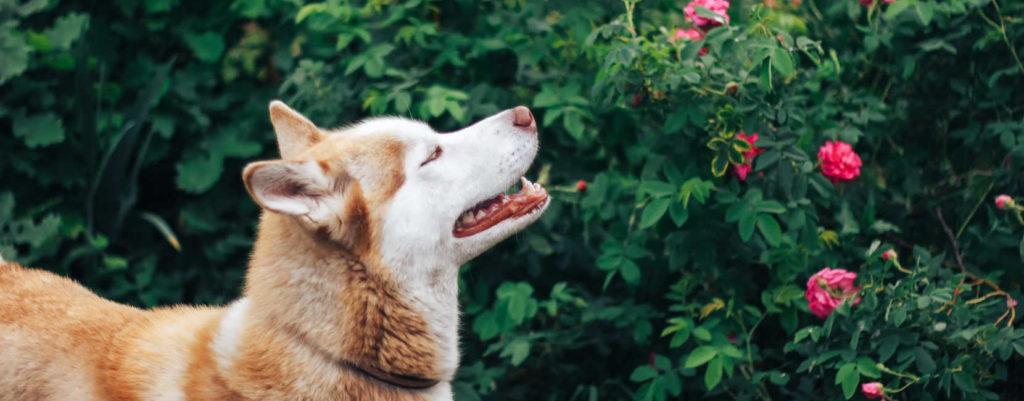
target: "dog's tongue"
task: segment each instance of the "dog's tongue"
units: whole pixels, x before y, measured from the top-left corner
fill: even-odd
[[[457,237],[467,237],[483,231],[508,218],[523,215],[535,208],[548,197],[546,190],[539,184],[531,182],[522,176],[521,181],[522,187],[517,193],[510,195],[501,195],[486,201],[463,213],[455,225],[452,233]]]

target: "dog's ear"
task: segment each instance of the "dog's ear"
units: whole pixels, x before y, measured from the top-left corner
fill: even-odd
[[[323,209],[329,206],[328,198],[335,195],[332,190],[333,186],[330,179],[316,161],[299,162],[276,160],[250,163],[243,171],[243,180],[248,191],[254,200],[265,209],[279,213],[295,216],[306,216],[315,220],[328,210]]]
[[[319,128],[308,119],[279,100],[273,100],[269,107],[271,121],[275,130],[280,153],[282,159],[292,159],[306,149],[319,142],[323,136]]]

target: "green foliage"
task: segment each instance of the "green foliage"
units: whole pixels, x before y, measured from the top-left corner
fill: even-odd
[[[258,213],[238,179],[243,163],[276,154],[265,106],[280,97],[324,127],[343,124],[371,115],[394,114],[426,120],[440,131],[451,130],[517,104],[529,105],[537,115],[543,144],[536,169],[556,200],[540,222],[464,267],[460,279],[464,318],[462,367],[453,386],[458,400],[852,399],[862,383],[880,381],[894,400],[1009,399],[1019,394],[1024,342],[1010,299],[1020,298],[1024,274],[1024,227],[1013,212],[994,208],[994,195],[1024,196],[1024,26],[1024,3],[1002,0],[902,0],[865,7],[855,0],[774,0],[775,8],[750,0],[731,1],[730,21],[697,40],[671,39],[677,28],[690,28],[680,0],[531,2],[514,0],[325,1],[213,0],[199,5],[175,0],[96,2],[0,0],[0,126],[10,135],[0,135],[0,254],[73,277],[108,298],[143,306],[184,302],[222,304],[238,295]],[[858,272],[859,304],[843,303],[824,321],[809,313],[803,291],[808,277],[827,266]],[[828,140],[847,141],[864,162],[854,181],[833,184],[821,174],[816,150]],[[759,134],[757,157],[739,133]],[[879,259],[890,248],[903,255],[895,262]],[[734,172],[744,163],[752,169],[743,181]],[[589,183],[582,194],[569,184],[581,179]],[[698,16],[720,18],[698,6]]]

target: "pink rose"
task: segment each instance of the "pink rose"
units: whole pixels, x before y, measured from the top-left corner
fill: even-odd
[[[691,29],[685,30],[681,28],[677,28],[676,32],[670,39],[671,43],[678,39],[682,38],[687,40],[696,41],[700,40],[704,38],[704,33],[697,29]],[[707,54],[707,49],[706,47],[699,50],[699,55],[703,55]]]
[[[841,141],[827,141],[826,144],[819,148],[818,157],[821,163],[821,168],[822,172],[829,180],[835,184],[841,181],[847,181],[851,180],[859,175],[862,162],[860,158],[852,149],[851,145]]]
[[[716,14],[721,15],[727,24],[729,21],[729,17],[727,13],[729,6],[729,2],[725,0],[695,0],[686,5],[684,11],[687,19],[692,20],[697,27],[704,31],[706,31],[722,24],[712,19],[705,18],[697,14],[695,7],[702,6]]]
[[[1015,205],[1013,198],[1006,194],[999,194],[995,199],[995,203],[996,207],[1000,210],[1004,210]]]
[[[871,382],[862,384],[861,389],[866,399],[875,399],[880,398],[884,396],[884,388],[882,384],[878,382]]]
[[[810,277],[807,282],[807,289],[805,293],[809,308],[817,317],[823,319],[829,316],[834,309],[847,299],[854,298],[861,288],[853,284],[858,274],[841,269],[833,269],[826,267]],[[857,305],[862,298],[858,297],[852,301],[852,305]]]
[[[684,38],[690,40],[700,40],[704,38],[704,33],[699,30],[695,29],[691,29],[685,30],[678,27],[674,35],[670,40],[673,41],[680,38]]]
[[[744,153],[744,160],[742,164],[734,166],[734,172],[741,181],[745,181],[747,174],[752,170],[752,160],[758,155],[764,152],[764,150],[753,145],[758,140],[758,134],[754,133],[748,136],[742,131],[736,135],[737,137],[746,141],[751,145],[751,149]]]
[[[898,256],[895,250],[892,249],[885,251],[881,256],[882,259],[887,260],[893,260],[897,259]]]

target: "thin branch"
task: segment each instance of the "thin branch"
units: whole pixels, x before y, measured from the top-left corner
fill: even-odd
[[[944,231],[948,237],[952,245],[956,261],[962,273],[968,273],[963,262],[959,247],[954,234],[945,221],[940,207],[936,205],[935,211],[939,221]]]

